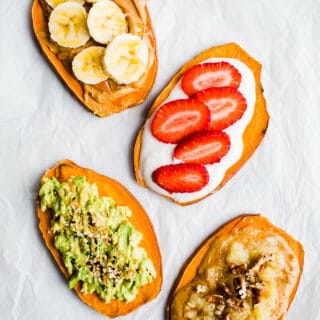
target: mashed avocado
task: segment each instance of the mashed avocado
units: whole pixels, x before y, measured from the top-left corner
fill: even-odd
[[[54,245],[60,253],[66,268],[71,277],[69,283],[69,288],[73,288],[79,280],[82,285],[81,292],[86,293],[97,293],[103,301],[107,303],[113,299],[122,300],[129,302],[134,299],[140,287],[151,282],[156,276],[155,269],[145,250],[138,245],[143,236],[132,225],[127,218],[131,216],[130,208],[123,206],[117,206],[112,198],[106,197],[99,197],[97,186],[86,181],[85,177],[72,177],[68,181],[60,183],[55,177],[45,180],[39,192],[42,211],[52,209],[51,231],[54,235]]]

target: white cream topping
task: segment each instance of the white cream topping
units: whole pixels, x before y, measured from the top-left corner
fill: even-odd
[[[154,137],[151,131],[151,126],[156,110],[153,114],[145,123],[143,132],[140,159],[140,175],[148,186],[149,188],[158,193],[172,198],[181,203],[192,201],[205,196],[214,190],[222,181],[228,169],[240,159],[243,149],[243,143],[242,136],[253,115],[256,98],[255,86],[255,82],[253,74],[249,68],[239,60],[230,58],[211,58],[202,62],[218,62],[225,61],[231,64],[238,70],[242,77],[239,90],[245,98],[247,103],[247,108],[241,119],[236,122],[231,126],[223,130],[229,135],[231,143],[229,151],[226,156],[222,158],[220,162],[210,165],[205,166],[209,174],[209,182],[204,188],[199,191],[190,193],[169,193],[157,185],[152,179],[152,173],[158,168],[165,165],[173,164],[181,162],[171,157],[177,144],[170,144],[162,143]],[[181,78],[171,92],[165,101],[161,104],[157,110],[166,103],[178,99],[187,99],[188,97],[181,88]]]

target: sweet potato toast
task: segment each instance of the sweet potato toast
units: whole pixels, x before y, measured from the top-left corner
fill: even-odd
[[[189,319],[193,319],[192,314],[186,305],[194,300],[193,294],[198,294],[198,306],[194,308],[194,314],[201,309],[202,300],[209,305],[210,311],[215,319],[246,319],[251,316],[255,319],[259,319],[263,312],[269,312],[265,318],[272,319],[283,319],[294,298],[302,273],[304,261],[304,253],[302,245],[285,232],[272,224],[264,217],[260,215],[252,215],[244,214],[228,222],[215,232],[199,247],[186,264],[178,277],[167,306],[167,318],[172,320],[183,319],[190,315]],[[275,297],[274,304],[264,305],[263,299],[267,300],[273,293]],[[217,311],[219,305],[224,305],[222,312]],[[236,280],[242,280],[242,286],[238,287]],[[242,255],[248,248],[250,256]],[[249,313],[243,312],[246,304]],[[270,310],[265,310],[262,306],[269,306]],[[280,260],[280,269],[275,268]],[[211,311],[210,303],[215,304]],[[273,270],[277,270],[277,273],[272,274]]]
[[[143,187],[150,188],[150,186],[143,175],[143,163],[148,155],[147,151],[143,160],[141,156],[144,145],[143,142],[145,131],[151,131],[151,123],[146,128],[146,123],[153,121],[156,113],[161,107],[169,104],[166,99],[168,98],[174,88],[181,83],[181,78],[192,68],[204,62],[209,59],[215,58],[238,61],[244,64],[252,73],[254,80],[254,87],[255,97],[254,108],[252,116],[245,129],[242,135],[242,139],[243,147],[241,155],[226,171],[221,181],[212,189],[190,200],[183,200],[175,199],[174,194],[163,192],[161,195],[172,200],[180,205],[188,205],[197,202],[222,188],[245,163],[250,157],[259,145],[266,132],[268,124],[269,118],[266,108],[266,103],[263,94],[263,89],[260,80],[261,64],[253,58],[238,45],[234,43],[218,46],[204,51],[184,65],[171,80],[155,100],[147,115],[146,122],[141,128],[138,133],[134,147],[134,154],[133,158],[134,166],[134,170],[137,182]],[[157,149],[160,153],[161,143],[158,143],[159,148]]]
[[[158,294],[160,290],[162,281],[161,257],[156,237],[151,223],[145,211],[139,203],[126,188],[116,181],[110,178],[98,174],[91,170],[79,167],[70,160],[64,160],[59,162],[52,168],[46,171],[42,178],[42,184],[48,178],[55,177],[59,182],[67,181],[69,178],[78,176],[85,177],[89,183],[95,183],[99,191],[100,195],[111,197],[117,205],[129,207],[132,213],[130,220],[135,229],[142,233],[141,247],[146,251],[149,258],[152,262],[156,271],[156,276],[151,283],[141,286],[134,300],[130,302],[112,300],[108,303],[103,302],[96,293],[88,294],[81,293],[81,286],[79,282],[73,287],[77,294],[82,301],[103,315],[110,317],[115,317],[127,314],[132,311],[155,298]],[[37,203],[37,211],[39,219],[39,227],[46,245],[51,253],[59,268],[67,279],[70,280],[71,276],[68,272],[66,267],[59,252],[54,245],[54,236],[51,230],[50,222],[52,217],[51,210],[42,211],[39,201]]]
[[[32,23],[35,36],[43,53],[65,84],[84,106],[100,117],[105,117],[123,111],[130,107],[135,106],[143,102],[153,85],[156,76],[157,68],[156,44],[149,13],[144,1],[134,0],[116,0],[114,1],[125,13],[128,25],[128,31],[132,34],[140,36],[146,43],[149,49],[149,60],[144,74],[135,82],[128,84],[119,84],[110,79],[94,85],[83,83],[76,78],[71,68],[72,60],[77,53],[85,47],[98,45],[92,38],[84,45],[76,49],[63,48],[51,40],[48,28],[48,21],[52,8],[47,4],[45,0],[34,0],[32,7]],[[89,4],[84,5],[89,7]]]

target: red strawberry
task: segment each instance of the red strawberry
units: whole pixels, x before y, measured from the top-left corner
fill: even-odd
[[[190,97],[197,92],[211,87],[231,87],[238,88],[240,84],[241,80],[241,75],[236,68],[229,63],[221,61],[223,62],[211,63],[205,63],[196,65],[189,69],[184,75],[182,79],[181,86],[183,91]]]
[[[212,88],[206,89],[196,93],[193,98],[207,105],[211,112],[210,123],[209,128],[213,130],[222,130],[226,128],[234,123],[242,117],[247,107],[246,101],[242,94],[236,89],[231,87],[223,87],[221,88]]]
[[[180,193],[193,192],[201,190],[209,181],[209,175],[206,169],[203,165],[195,164],[179,163],[181,164],[175,164],[163,166],[157,169],[153,172],[152,177],[155,183],[170,193]]]
[[[154,136],[159,140],[165,143],[176,143],[186,136],[196,131],[198,131],[208,126],[210,119],[210,111],[205,105],[198,101],[191,99],[181,99],[172,101],[165,104],[159,108],[155,115],[151,125],[151,130]]]
[[[197,132],[187,137],[178,143],[173,153],[173,157],[182,161],[186,163],[204,164],[212,164],[216,162],[220,162],[221,158],[226,155],[230,148],[230,140],[229,136],[225,133],[221,131],[203,131],[201,132]]]

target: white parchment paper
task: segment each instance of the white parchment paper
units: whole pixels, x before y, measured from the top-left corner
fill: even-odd
[[[177,0],[149,1],[149,7],[158,43],[159,70],[155,86],[144,104],[108,118],[100,119],[85,110],[63,85],[40,52],[32,34],[30,17],[31,1],[1,0],[0,5],[0,211],[0,320],[72,319],[81,320],[104,318],[79,300],[73,291],[68,290],[66,283],[44,245],[38,230],[34,201],[39,185],[39,180],[45,169],[50,167],[58,160],[68,158],[83,166],[119,180],[138,198],[149,214],[157,234],[163,258],[163,286],[159,298],[122,319],[157,320],[165,319],[165,306],[169,293],[182,265],[198,245],[220,225],[241,213],[261,213],[303,243],[305,250],[305,267],[300,286],[287,318],[291,320],[320,320],[320,79],[320,0]],[[232,41],[236,42],[263,64],[262,80],[270,114],[270,122],[266,137],[252,158],[221,191],[197,204],[187,207],[180,207],[139,186],[134,179],[131,156],[135,136],[152,101],[182,64],[204,49]]]

